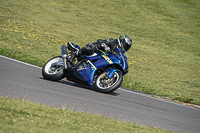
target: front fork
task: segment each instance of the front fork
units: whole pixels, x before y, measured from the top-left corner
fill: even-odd
[[[66,69],[68,68],[67,63],[67,56],[68,58],[67,54],[68,55],[67,51],[67,47],[64,45],[62,45],[61,50],[61,57],[63,58],[65,70]]]
[[[109,79],[113,77],[114,72],[119,71],[119,70],[113,68],[109,68],[111,69],[107,70],[108,73],[108,77]]]

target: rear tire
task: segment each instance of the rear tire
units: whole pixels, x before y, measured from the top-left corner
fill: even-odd
[[[107,72],[105,72],[99,75],[97,79],[96,78],[95,87],[96,91],[104,93],[109,93],[114,91],[119,88],[123,81],[123,74],[119,71],[115,71],[112,77],[109,79],[105,78],[107,77]]]
[[[62,64],[63,62],[64,64],[62,57],[60,56],[56,56],[58,57],[55,57],[46,62],[42,69],[42,74],[45,79],[49,80],[56,81],[60,80],[64,78],[64,74],[63,72],[64,66],[60,65],[55,66],[52,64],[57,63],[58,63],[58,62]]]

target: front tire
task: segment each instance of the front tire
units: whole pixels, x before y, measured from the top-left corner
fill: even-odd
[[[115,71],[113,75],[110,79],[108,78],[107,77],[107,72],[105,72],[99,75],[97,79],[96,78],[95,87],[96,91],[104,93],[109,93],[114,91],[119,88],[123,81],[123,74],[119,71]]]
[[[64,67],[63,63],[64,64],[63,60],[61,56],[56,56],[58,57],[55,57],[46,62],[42,69],[42,74],[45,79],[49,80],[56,81],[60,80],[64,78],[64,74],[63,71]]]

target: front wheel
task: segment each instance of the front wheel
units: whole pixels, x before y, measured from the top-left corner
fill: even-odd
[[[42,74],[44,78],[48,80],[57,81],[63,79],[64,77],[63,68],[64,70],[64,62],[61,56],[56,56],[58,57],[55,57],[46,62],[42,69]]]
[[[105,72],[99,75],[95,83],[95,89],[99,92],[105,93],[109,93],[115,91],[116,89],[120,87],[120,86],[123,81],[123,74],[121,72],[117,71],[115,71],[112,77],[109,79],[107,75],[109,73]]]

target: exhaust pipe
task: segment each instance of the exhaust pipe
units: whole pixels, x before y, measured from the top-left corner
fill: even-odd
[[[63,58],[64,64],[65,69],[67,69],[67,54],[68,56],[67,51],[67,47],[64,45],[62,45],[61,50],[61,57]]]

